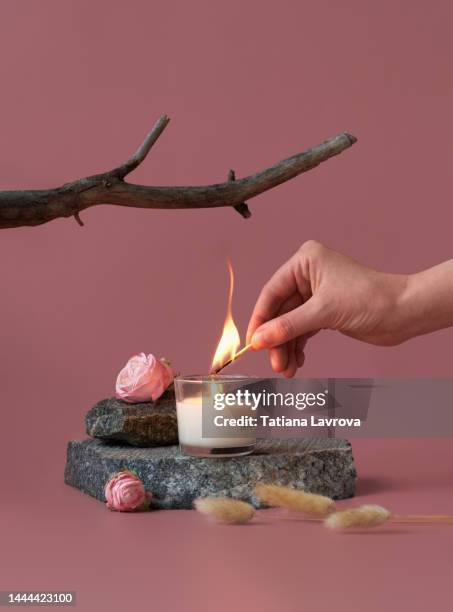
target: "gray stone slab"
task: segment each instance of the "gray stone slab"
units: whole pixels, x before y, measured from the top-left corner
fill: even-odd
[[[105,440],[124,442],[137,446],[156,446],[173,445],[178,443],[178,434],[174,388],[172,386],[156,401],[145,402],[130,404],[113,397],[99,401],[87,414],[85,418],[86,430],[88,435]]]
[[[93,439],[71,441],[68,445],[65,482],[104,502],[104,485],[113,474],[124,469],[134,470],[144,483],[146,490],[153,493],[153,507],[166,509],[191,508],[196,497],[215,496],[228,496],[250,502],[259,508],[259,502],[251,493],[256,482],[275,483],[329,496],[335,499],[351,497],[355,493],[356,473],[350,442],[339,439],[312,439],[264,440],[259,442],[254,453],[247,456],[227,458],[205,458],[191,457],[181,454],[178,446],[147,448],[136,448],[112,444]]]

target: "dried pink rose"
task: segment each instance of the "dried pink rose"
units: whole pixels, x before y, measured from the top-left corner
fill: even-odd
[[[151,498],[151,494],[146,492],[142,481],[134,474],[128,471],[121,471],[113,476],[107,483],[105,487],[105,495],[107,507],[112,510],[127,512],[136,510],[141,507],[144,507]]]
[[[116,397],[126,402],[134,403],[158,399],[167,388],[173,381],[174,375],[168,362],[164,359],[157,359],[151,354],[141,353],[130,358],[126,365],[120,372],[117,378],[116,385]]]

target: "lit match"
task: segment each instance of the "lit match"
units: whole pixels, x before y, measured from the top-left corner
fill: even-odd
[[[217,374],[226,367],[232,363],[238,358],[245,354],[246,353],[250,350],[252,350],[252,344],[248,344],[237,352],[238,353],[235,353],[234,357],[228,360],[221,365],[211,370],[211,374]]]

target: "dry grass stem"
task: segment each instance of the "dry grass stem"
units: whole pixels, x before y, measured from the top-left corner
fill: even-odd
[[[390,519],[391,523],[407,524],[411,523],[418,524],[437,524],[441,523],[446,524],[453,524],[453,515],[392,515]]]

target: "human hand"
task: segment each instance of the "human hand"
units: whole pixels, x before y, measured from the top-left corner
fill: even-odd
[[[411,333],[408,317],[411,309],[405,306],[405,297],[409,279],[408,275],[382,273],[361,265],[352,259],[330,249],[315,241],[308,241],[274,274],[261,291],[252,314],[247,333],[247,342],[251,342],[255,349],[270,348],[270,358],[273,371],[282,373],[290,379],[303,364],[305,345],[308,339],[322,329],[332,329],[359,340],[378,345],[396,345],[409,338]]]

